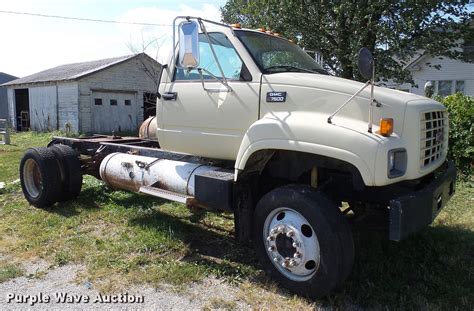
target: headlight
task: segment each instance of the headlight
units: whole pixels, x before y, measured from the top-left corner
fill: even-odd
[[[394,178],[402,176],[405,174],[407,166],[407,154],[405,149],[401,148],[397,149],[395,149],[389,150],[388,155],[388,177],[390,178]]]

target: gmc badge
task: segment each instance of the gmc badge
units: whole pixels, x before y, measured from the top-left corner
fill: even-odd
[[[287,93],[285,92],[267,92],[266,99],[267,102],[279,102],[277,103],[285,102]]]

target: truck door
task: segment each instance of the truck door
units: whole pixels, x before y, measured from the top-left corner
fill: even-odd
[[[243,137],[250,125],[258,119],[259,93],[259,78],[255,77],[253,82],[249,72],[232,43],[224,33],[212,31],[209,35],[225,76],[232,91],[228,92],[223,84],[203,70],[203,80],[206,89],[211,89],[215,91],[206,91],[203,87],[201,77],[197,70],[188,71],[180,69],[170,70],[171,77],[166,84],[165,91],[168,95],[160,98],[159,129],[160,144],[164,149],[215,158],[235,160]],[[212,54],[207,37],[201,33],[199,38],[200,52],[200,67],[212,73],[215,77],[222,78],[222,75]],[[172,93],[174,98],[169,98]]]

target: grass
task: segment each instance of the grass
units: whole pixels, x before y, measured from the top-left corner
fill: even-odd
[[[0,263],[0,283],[2,283],[14,278],[21,277],[24,273],[24,271],[22,267],[18,265],[5,263]]]
[[[21,134],[11,134],[11,145],[0,145],[0,181],[10,181],[19,178],[18,168],[19,162],[24,152],[28,147],[39,146],[44,146],[51,140],[52,134],[48,133],[25,132]]]
[[[24,149],[31,146],[46,145],[52,134],[21,133],[12,135],[12,146],[0,146],[0,181],[7,182],[7,186],[0,195],[0,254],[24,261],[38,257],[56,265],[79,263],[87,267],[81,278],[93,282],[95,286],[103,291],[115,291],[131,284],[147,284],[157,287],[170,284],[178,290],[185,290],[189,282],[198,282],[211,275],[225,280],[239,287],[239,299],[255,307],[273,309],[310,309],[323,306],[331,306],[337,309],[353,308],[387,309],[470,309],[474,303],[474,192],[472,183],[459,184],[455,196],[430,227],[400,243],[389,242],[382,233],[355,232],[356,258],[352,274],[343,287],[326,298],[316,301],[309,301],[293,295],[277,286],[263,274],[251,249],[235,242],[233,238],[233,215],[189,210],[182,205],[130,193],[109,190],[101,182],[86,176],[81,194],[77,200],[65,202],[44,211],[28,205],[23,197],[18,183],[12,183],[18,176],[18,164]],[[207,302],[209,308],[235,309],[236,304],[216,297]],[[14,271],[13,266],[0,266],[0,280],[21,275],[21,270]]]
[[[231,300],[226,300],[220,297],[211,297],[208,304],[202,309],[205,310],[237,310],[238,306],[236,302]]]

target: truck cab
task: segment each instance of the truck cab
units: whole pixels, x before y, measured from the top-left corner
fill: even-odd
[[[236,159],[243,137],[252,124],[260,119],[260,90],[262,79],[262,74],[243,44],[233,33],[233,29],[225,27],[220,27],[215,31],[210,31],[207,36],[203,33],[199,33],[200,65],[208,71],[201,76],[197,69],[188,70],[181,68],[177,68],[173,61],[179,59],[174,55],[170,55],[168,67],[164,69],[160,89],[164,96],[159,100],[157,109],[158,125],[158,138],[163,148],[176,151],[232,160]],[[211,43],[220,64],[218,65],[208,44]],[[227,88],[215,78],[226,79]],[[168,98],[165,94],[174,94],[173,98]],[[221,65],[222,73],[218,70]]]
[[[235,161],[236,173],[245,170],[248,159],[256,152],[263,150],[288,150],[311,153],[344,161],[356,167],[362,178],[365,186],[384,186],[404,180],[417,179],[435,170],[446,160],[448,137],[447,113],[443,105],[433,100],[408,93],[380,87],[374,87],[375,104],[372,118],[376,121],[370,134],[367,130],[369,111],[370,92],[367,88],[357,96],[328,124],[327,119],[333,112],[364,84],[358,82],[331,76],[305,52],[292,42],[270,32],[214,25],[212,30],[198,34],[200,64],[193,69],[177,68],[178,48],[169,58],[169,62],[162,75],[160,91],[163,95],[159,100],[157,109],[158,139],[162,148],[172,151]],[[392,119],[390,135],[381,134],[379,120]]]

